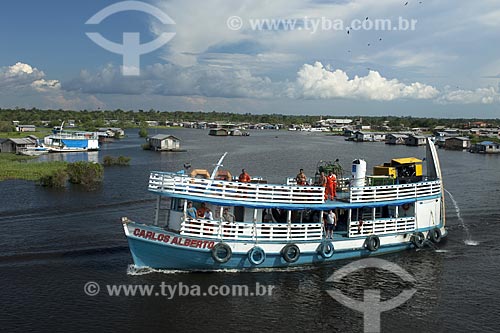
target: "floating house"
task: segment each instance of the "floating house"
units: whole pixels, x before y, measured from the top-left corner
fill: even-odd
[[[484,141],[477,144],[473,145],[472,145],[469,151],[473,153],[480,153],[493,154],[500,153],[500,144],[490,141]]]
[[[386,144],[398,145],[401,144],[401,145],[405,144],[405,141],[408,137],[408,135],[402,134],[395,134],[391,133],[391,134],[386,135]]]
[[[147,139],[150,145],[150,149],[156,151],[181,151],[180,146],[180,139],[172,135],[164,134],[158,134]]]
[[[454,150],[461,150],[470,148],[470,139],[465,137],[450,137],[452,138],[447,138],[444,143],[444,147],[445,149]]]
[[[209,135],[214,136],[229,136],[230,132],[230,130],[225,128],[217,128],[215,129],[210,129],[209,134]]]
[[[417,135],[409,135],[405,140],[405,144],[409,146],[417,146],[426,145],[426,138],[425,136]]]
[[[8,152],[13,153],[20,153],[20,152],[29,148],[34,148],[37,146],[37,142],[36,138],[32,137],[29,137],[25,138],[11,138],[4,140],[1,144],[1,152],[6,153]]]

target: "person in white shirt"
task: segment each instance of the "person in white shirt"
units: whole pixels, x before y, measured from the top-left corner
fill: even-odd
[[[333,238],[333,230],[335,229],[337,222],[336,214],[332,211],[334,210],[331,210],[327,213],[326,218],[326,237],[329,238]]]
[[[213,220],[213,215],[212,211],[208,208],[207,207],[205,213],[204,218],[209,220]]]

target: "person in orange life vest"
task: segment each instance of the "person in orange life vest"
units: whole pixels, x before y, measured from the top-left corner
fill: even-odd
[[[251,177],[250,176],[246,171],[245,169],[242,169],[242,173],[239,176],[239,180],[240,182],[249,183],[251,181]]]
[[[320,173],[318,185],[324,187],[325,187],[325,200],[327,200],[327,194],[326,189],[327,183],[327,179],[323,171],[320,172]]]
[[[197,210],[197,216],[200,218],[205,218],[206,211],[209,209],[207,208],[205,203],[203,203],[205,202],[201,203],[201,207]]]
[[[336,175],[332,172],[334,171],[329,171],[329,173],[327,177],[326,192],[327,201],[329,197],[331,199],[329,200],[334,200],[336,193],[337,180]]]
[[[299,174],[297,174],[296,179],[297,185],[301,185],[303,186],[307,184],[307,178],[305,174],[303,169],[300,169]]]

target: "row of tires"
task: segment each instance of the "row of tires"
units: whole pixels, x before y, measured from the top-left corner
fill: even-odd
[[[214,261],[222,264],[228,262],[232,256],[232,251],[230,246],[223,242],[219,242],[211,249],[211,254]],[[298,246],[294,244],[287,244],[280,252],[284,260],[289,263],[294,263],[300,258],[300,250]],[[248,253],[248,260],[254,265],[260,265],[266,260],[266,253],[261,247],[255,246]],[[317,249],[318,254],[325,259],[331,258],[335,252],[332,241],[323,241]],[[370,235],[365,242],[365,247],[372,252],[377,251],[380,247],[380,241],[379,237],[375,235]],[[426,239],[422,232],[417,232],[411,236],[411,240],[415,247],[420,248],[424,246]],[[439,228],[436,228],[429,231],[428,236],[429,240],[434,243],[438,243],[442,240],[442,235]]]
[[[226,263],[231,259],[232,255],[231,247],[227,243],[219,242],[211,249],[212,258],[219,263]],[[280,252],[284,260],[289,263],[294,263],[300,258],[300,248],[295,244],[286,244]],[[266,260],[266,253],[261,247],[255,246],[248,253],[248,260],[254,265],[260,265]],[[334,247],[332,241],[325,241],[318,246],[317,252],[325,259],[332,257],[334,253]]]

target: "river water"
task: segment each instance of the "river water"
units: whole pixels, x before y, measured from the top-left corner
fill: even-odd
[[[168,132],[180,138],[185,153],[159,153],[141,150],[136,130],[127,131],[128,137],[113,143],[105,144],[99,153],[74,155],[48,155],[44,159],[76,159],[101,160],[104,155],[132,157],[131,166],[106,168],[103,187],[91,193],[78,188],[59,190],[43,188],[25,181],[8,181],[0,183],[0,245],[0,281],[2,285],[0,325],[2,331],[137,331],[141,330],[176,331],[296,331],[363,332],[363,315],[340,304],[325,292],[335,287],[351,297],[361,301],[364,289],[376,287],[381,290],[382,299],[390,299],[409,286],[397,276],[374,269],[355,273],[335,285],[326,279],[349,261],[309,269],[247,272],[185,273],[162,271],[138,271],[130,267],[132,261],[120,221],[122,216],[149,223],[153,220],[155,199],[147,190],[149,170],[177,171],[188,161],[196,168],[211,169],[224,152],[229,152],[223,165],[237,175],[243,167],[253,176],[262,176],[274,183],[282,183],[286,176],[294,176],[301,167],[311,177],[319,160],[339,160],[347,171],[353,158],[365,158],[369,168],[397,157],[425,157],[425,149],[421,147],[389,146],[382,143],[347,143],[343,138],[310,133],[275,131],[255,131],[248,137],[209,137],[207,131],[190,129],[154,130],[151,134]],[[401,306],[380,315],[382,332],[441,332],[498,331],[500,324],[500,258],[498,254],[500,241],[500,157],[439,150],[446,191],[448,240],[437,247],[406,251],[381,257],[399,265],[417,280],[410,286],[417,290],[413,297]],[[271,295],[249,297],[237,296],[148,296],[108,296],[105,285],[161,285],[199,287],[204,291],[211,285],[255,285],[274,286]],[[84,286],[90,281],[98,283],[102,291],[96,296],[85,295]]]

